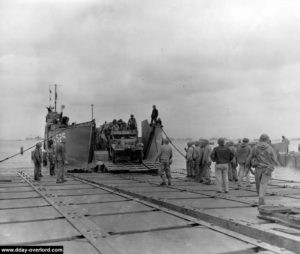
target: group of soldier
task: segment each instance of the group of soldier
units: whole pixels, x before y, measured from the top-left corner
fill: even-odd
[[[215,162],[215,172],[217,193],[229,193],[229,181],[234,181],[238,183],[236,189],[240,189],[242,187],[251,187],[250,180],[250,172],[255,176],[256,190],[259,196],[258,204],[261,205],[265,204],[265,195],[270,178],[275,166],[280,166],[276,152],[270,144],[271,142],[269,136],[263,133],[259,138],[259,142],[252,147],[249,144],[249,139],[245,138],[237,145],[230,141],[226,143],[224,138],[218,138],[218,146],[212,150],[207,139],[201,140],[194,142],[187,142],[186,155],[187,178],[193,178],[198,182],[202,182],[206,184],[211,184],[210,175],[212,161]],[[244,186],[243,178],[246,177],[246,186]]]
[[[135,118],[133,114],[131,114],[129,119],[127,123],[121,119],[117,120],[115,119],[112,121],[108,123],[106,121],[100,128],[102,129],[99,131],[102,131],[108,134],[111,130],[116,131],[133,130],[137,129],[137,123]]]
[[[67,164],[66,157],[66,151],[65,144],[66,140],[65,138],[61,138],[54,146],[54,143],[52,139],[48,140],[47,159],[48,159],[50,175],[54,176],[55,174],[57,177],[56,183],[62,183],[66,181],[64,177],[64,169],[66,162]],[[41,172],[43,162],[42,145],[40,141],[39,143],[37,143],[32,155],[32,159],[34,163],[34,180],[39,181],[42,176],[42,170]]]
[[[129,119],[127,123],[121,119],[118,120],[114,119],[114,120],[110,122],[106,122],[106,120],[98,129],[97,127],[96,136],[96,149],[107,149],[109,145],[109,141],[111,137],[111,132],[114,131],[122,131],[133,130],[137,130],[137,123],[135,118],[133,114],[131,114]]]
[[[201,140],[194,142],[189,142],[187,143],[186,154],[187,177],[189,178],[193,178],[198,182],[202,182],[206,184],[210,184],[210,170],[211,160],[210,158],[211,148],[209,144],[209,141],[205,139],[201,139]]]

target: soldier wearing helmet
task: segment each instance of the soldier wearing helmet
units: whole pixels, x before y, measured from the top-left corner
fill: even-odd
[[[187,177],[193,177],[193,172],[194,164],[193,157],[194,149],[192,145],[193,145],[193,142],[187,142],[187,146],[188,146],[186,150],[186,165],[187,173]]]
[[[129,130],[137,130],[137,123],[135,118],[133,114],[131,114],[130,119],[129,117],[128,123],[127,125]]]
[[[238,145],[236,154],[237,162],[239,166],[238,177],[238,188],[241,188],[243,184],[243,178],[246,177],[246,181],[247,183],[246,187],[251,187],[250,180],[250,176],[249,174],[250,170],[250,165],[246,162],[250,159],[247,158],[251,155],[251,148],[249,144],[249,140],[248,138],[244,138],[240,144]]]
[[[256,161],[255,166],[255,172],[256,190],[259,196],[258,205],[265,205],[265,194],[267,190],[267,186],[272,174],[274,170],[274,166],[280,166],[277,156],[276,152],[270,144],[270,137],[266,134],[262,134],[259,139],[259,141],[252,149],[250,158],[251,162],[254,160]]]
[[[34,180],[39,181],[41,176],[42,176],[41,173],[42,154],[42,150],[41,149],[42,145],[40,142],[36,144],[36,147],[33,153],[34,170]]]
[[[166,177],[168,181],[168,185],[171,185],[171,175],[170,166],[172,162],[172,149],[169,144],[169,140],[168,139],[164,139],[163,142],[163,144],[159,153],[156,158],[155,162],[159,160],[161,169],[160,171],[160,175],[162,179],[162,183],[159,185],[166,185]]]
[[[205,139],[201,142],[203,142],[203,157],[201,163],[203,172],[202,177],[203,184],[204,183],[209,185],[210,184],[211,184],[210,174],[211,170],[211,159],[210,157],[212,150],[207,139]]]
[[[155,105],[153,105],[153,109],[151,115],[151,121],[150,126],[152,126],[153,122],[156,124],[158,115],[158,111]]]
[[[63,138],[61,138],[60,142],[57,143],[56,148],[56,154],[57,172],[57,179],[56,183],[61,183],[65,182],[64,175],[64,168],[66,161],[66,150],[65,146],[66,140],[63,136]]]
[[[195,144],[195,146],[193,154],[194,164],[195,176],[195,180],[199,182],[200,182],[200,166],[203,154],[203,150],[200,145],[201,145],[200,141],[196,141]]]
[[[54,142],[51,138],[48,142],[48,147],[47,151],[49,166],[50,175],[55,175],[55,153]]]

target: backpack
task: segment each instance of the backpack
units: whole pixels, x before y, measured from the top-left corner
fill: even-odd
[[[258,160],[256,156],[256,152],[255,154],[256,151],[254,149],[251,160],[250,161],[250,166],[254,168],[256,168],[257,167],[259,163],[258,164]]]

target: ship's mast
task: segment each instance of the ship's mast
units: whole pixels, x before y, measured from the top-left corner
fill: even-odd
[[[56,109],[57,97],[57,84],[55,84],[55,111],[56,113]]]

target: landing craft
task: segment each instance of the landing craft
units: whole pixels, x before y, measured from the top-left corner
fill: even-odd
[[[82,169],[83,168],[87,168],[87,166],[93,159],[94,151],[95,129],[96,124],[94,120],[77,124],[69,124],[69,119],[67,116],[63,116],[63,112],[60,113],[56,112],[56,99],[55,102],[55,107],[54,109],[49,106],[47,115],[46,116],[46,121],[44,143],[44,148],[46,152],[48,149],[48,142],[51,138],[54,142],[54,144],[61,141],[62,137],[66,139],[66,159],[68,162],[67,168],[75,169],[76,168]],[[47,164],[47,157],[45,152],[43,156],[44,165]],[[57,94],[55,98],[57,98]]]

